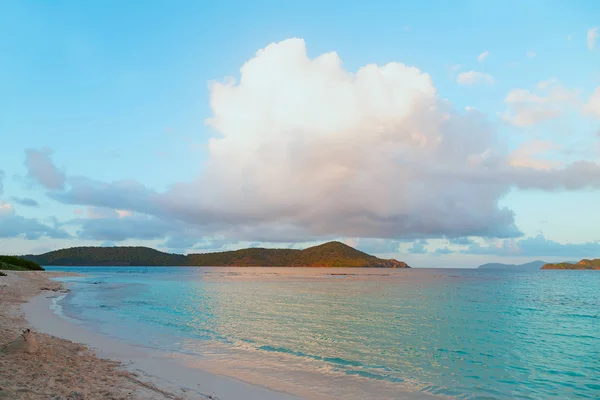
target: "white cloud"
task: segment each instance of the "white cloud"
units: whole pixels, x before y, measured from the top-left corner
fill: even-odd
[[[596,44],[597,39],[599,35],[597,26],[596,28],[592,28],[587,31],[587,45],[590,50],[594,49]]]
[[[588,102],[584,106],[584,110],[583,108],[584,113],[595,117],[600,118],[600,86],[595,89]]]
[[[472,85],[480,83],[486,83],[490,85],[494,83],[494,79],[491,75],[480,72],[474,71],[469,71],[461,73],[457,76],[457,83],[464,85]]]
[[[524,143],[509,155],[509,164],[518,168],[530,168],[538,170],[550,170],[562,166],[561,162],[541,158],[538,156],[550,151],[560,149],[559,145],[553,142],[536,140],[531,140]]]
[[[49,189],[60,189],[64,186],[65,180],[65,174],[56,167],[51,160],[52,152],[48,149],[37,150],[35,149],[28,149],[26,152],[26,159],[25,164],[28,171],[28,177]]]
[[[528,51],[526,54],[527,57],[532,58],[536,57],[536,53],[533,51]]]
[[[455,64],[447,66],[448,70],[450,71],[451,75],[453,75],[460,70],[461,66],[460,64]]]
[[[103,219],[110,218],[114,219],[118,218],[118,219],[122,218],[131,217],[133,214],[133,212],[128,210],[113,209],[104,207],[100,207],[89,206],[87,209],[87,218],[92,219]],[[81,210],[76,210],[75,213],[79,215],[82,214]]]
[[[561,116],[567,107],[576,105],[579,101],[578,96],[578,91],[565,88],[555,78],[537,83],[537,93],[524,89],[513,89],[509,92],[504,100],[509,109],[501,116],[507,121],[516,126],[531,126],[541,122],[557,118]]]
[[[551,86],[559,84],[559,82],[557,78],[551,78],[545,81],[541,81],[535,86],[539,89],[545,89]]]
[[[571,34],[567,36],[567,40],[570,41],[573,39],[573,35]]]
[[[133,215],[132,211],[127,210],[123,210],[115,209],[115,211],[118,215],[119,218],[131,217]]]
[[[58,226],[50,226],[40,222],[36,219],[30,218],[26,218],[16,214],[14,207],[11,203],[0,202],[0,238],[4,239],[17,237],[29,240],[34,240],[42,237],[65,238],[70,236]]]
[[[478,56],[478,60],[481,64],[489,55],[489,51],[485,51]]]
[[[391,239],[474,236],[505,237],[519,235],[512,211],[499,206],[499,202],[513,187],[549,190],[600,187],[600,165],[580,162],[554,169],[512,165],[506,145],[482,113],[455,111],[450,103],[440,98],[428,74],[405,64],[367,65],[354,72],[345,70],[337,54],[332,52],[311,59],[307,55],[304,40],[291,39],[265,47],[241,67],[240,79],[213,83],[210,88],[212,116],[207,122],[217,134],[209,142],[203,171],[194,181],[174,183],[166,192],[156,192],[135,181],[100,182],[81,177],[69,177],[66,190],[49,193],[50,197],[64,203],[134,211],[135,217],[86,220],[82,235],[105,240],[122,240],[133,235],[155,238],[165,234],[186,237],[216,236],[231,241],[295,242],[344,237]]]
[[[11,215],[14,213],[14,209],[12,205],[9,203],[0,202],[0,215]]]

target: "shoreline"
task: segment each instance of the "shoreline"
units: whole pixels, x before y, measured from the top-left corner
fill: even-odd
[[[56,314],[51,308],[58,292],[65,293],[64,285],[50,278],[77,275],[72,273],[6,271],[7,276],[0,278],[0,344],[8,343],[19,335],[23,328],[32,328],[41,350],[33,354],[21,352],[0,355],[0,399],[64,399],[202,399],[220,400],[237,399],[260,400],[293,400],[299,397],[250,384],[230,377],[218,375],[196,367],[185,366],[164,354],[132,346],[93,332],[81,325],[70,322]]]
[[[343,374],[323,375],[318,371],[304,372],[294,378],[294,367],[280,374],[278,370],[267,371],[260,363],[273,363],[273,357],[262,360],[255,355],[244,353],[231,354],[219,360],[141,346],[134,342],[120,340],[104,333],[98,333],[86,325],[85,321],[73,320],[60,312],[61,301],[67,294],[69,283],[49,279],[81,274],[68,272],[37,272],[38,280],[42,278],[44,283],[22,300],[18,311],[23,317],[24,327],[32,327],[34,331],[59,341],[78,346],[88,352],[94,363],[110,365],[112,369],[99,373],[120,381],[111,385],[118,388],[128,388],[128,394],[110,397],[95,395],[72,398],[79,399],[113,398],[118,399],[145,399],[276,400],[295,400],[300,399],[317,400],[351,399],[372,398],[371,394],[378,393],[382,399],[427,400],[445,397],[395,387],[389,383],[375,382],[356,377],[349,377]],[[294,366],[295,360],[282,361],[282,355],[276,355],[276,362],[289,362]],[[385,394],[378,392],[382,384],[386,386]],[[96,383],[91,383],[90,393],[97,389]],[[40,291],[41,287],[49,287],[52,291]],[[44,399],[53,397],[22,397]],[[0,400],[4,399],[0,390]]]
[[[70,322],[51,311],[55,296],[48,296],[42,292],[21,307],[34,330],[72,341],[84,344],[91,349],[100,357],[121,362],[125,369],[139,374],[147,381],[158,387],[169,391],[180,392],[190,398],[223,400],[244,398],[250,400],[287,400],[300,399],[290,395],[255,386],[229,377],[217,375],[200,368],[186,367],[164,353],[131,345],[94,332],[81,325]]]

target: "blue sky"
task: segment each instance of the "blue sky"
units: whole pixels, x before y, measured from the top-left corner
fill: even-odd
[[[491,259],[515,262],[537,258],[555,260],[600,256],[600,192],[600,39],[600,6],[595,2],[530,1],[372,2],[351,6],[346,2],[131,2],[7,2],[0,5],[0,172],[0,253],[20,254],[81,245],[146,245],[168,251],[189,252],[255,246],[304,246],[333,238],[419,266],[472,266]]]

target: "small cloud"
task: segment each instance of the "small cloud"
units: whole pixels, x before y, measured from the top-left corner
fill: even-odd
[[[32,180],[51,190],[62,189],[64,188],[65,180],[65,174],[55,166],[51,158],[52,152],[49,148],[45,148],[40,150],[34,149],[26,149],[26,159],[25,164],[28,171],[28,177]]]
[[[567,40],[570,41],[573,39],[573,35],[571,34],[567,36]]]
[[[526,55],[528,58],[532,58],[536,57],[536,53],[533,51],[528,51],[526,54]]]
[[[87,218],[92,219],[114,218],[114,214],[112,210],[101,207],[89,206],[87,208]]]
[[[550,78],[550,79],[543,81],[541,81],[536,85],[538,89],[545,89],[551,86],[558,84],[559,82],[557,78]]]
[[[471,238],[467,237],[457,237],[459,238],[454,238],[448,239],[448,242],[453,245],[461,246],[470,245],[474,243],[474,242]]]
[[[446,65],[446,68],[449,72],[450,77],[453,79],[458,72],[460,70],[461,66],[460,64],[448,64],[450,65]]]
[[[55,222],[54,226],[47,225],[34,218],[26,218],[16,214],[12,204],[0,202],[0,238],[23,238],[27,240],[35,240],[41,237],[58,238],[68,238],[69,234],[59,228]]]
[[[354,244],[345,243],[367,253],[373,254],[384,253],[391,253],[398,252],[400,244],[400,242],[395,240],[387,239],[358,238],[353,240]]]
[[[485,51],[478,56],[478,60],[481,64],[489,55],[489,51]]]
[[[593,28],[589,29],[587,33],[587,45],[589,50],[593,50],[595,47],[597,39],[599,35],[597,26]]]
[[[2,215],[13,214],[14,212],[13,206],[9,203],[6,203],[0,202],[0,215]]]
[[[584,105],[583,109],[583,113],[595,117],[600,118],[600,86],[595,89],[588,102]]]
[[[561,166],[561,162],[541,158],[540,156],[552,151],[560,149],[560,146],[556,143],[548,141],[531,140],[521,144],[518,148],[511,153],[509,157],[509,164],[514,167],[519,168],[529,168],[539,170],[550,170]]]
[[[115,211],[118,215],[119,218],[131,217],[133,214],[131,211],[127,210],[123,210],[115,209]]]
[[[537,91],[532,91],[524,89],[513,89],[509,91],[504,101],[508,108],[501,116],[505,121],[517,126],[531,126],[541,122],[558,118],[562,116],[566,110],[579,105],[579,91],[563,87],[557,79],[553,78],[546,81],[539,82],[536,86]]]
[[[428,243],[427,240],[420,239],[415,241],[414,240],[412,247],[408,249],[408,252],[412,254],[423,254],[427,253],[427,251],[426,247]]]
[[[494,78],[490,75],[485,73],[474,71],[464,72],[459,74],[457,78],[457,83],[464,85],[472,85],[480,83],[486,83],[490,85],[494,83]]]
[[[128,210],[117,209],[113,209],[102,207],[87,206],[87,217],[90,219],[121,219],[133,216],[133,212]],[[80,210],[76,210],[76,213],[81,214]]]
[[[478,111],[479,110],[475,107],[471,106],[466,106],[465,109],[465,111],[470,112],[474,111]]]
[[[12,197],[12,200],[16,203],[24,206],[33,207],[37,207],[40,205],[39,204],[36,200],[29,198],[24,198]]]
[[[442,248],[439,248],[434,251],[434,254],[439,255],[445,255],[452,254],[453,252],[453,251],[446,247]]]

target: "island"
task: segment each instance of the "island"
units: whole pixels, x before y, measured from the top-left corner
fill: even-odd
[[[548,270],[600,270],[600,259],[584,259],[576,263],[569,263],[565,262],[561,263],[553,263],[545,264],[541,269]]]
[[[358,250],[338,241],[333,241],[324,244],[306,248],[302,250],[296,249],[281,249],[251,248],[232,251],[205,253],[194,253],[186,255],[167,253],[146,247],[77,247],[58,250],[38,255],[26,255],[21,257],[27,260],[46,266],[211,266],[215,267],[224,266],[249,267],[255,266],[270,267],[342,267],[365,268],[411,268],[404,262],[393,259],[382,259]]]
[[[514,264],[492,263],[488,263],[478,266],[477,269],[493,269],[514,270],[527,271],[538,270],[548,263],[544,261],[537,260],[528,263],[522,264]]]

